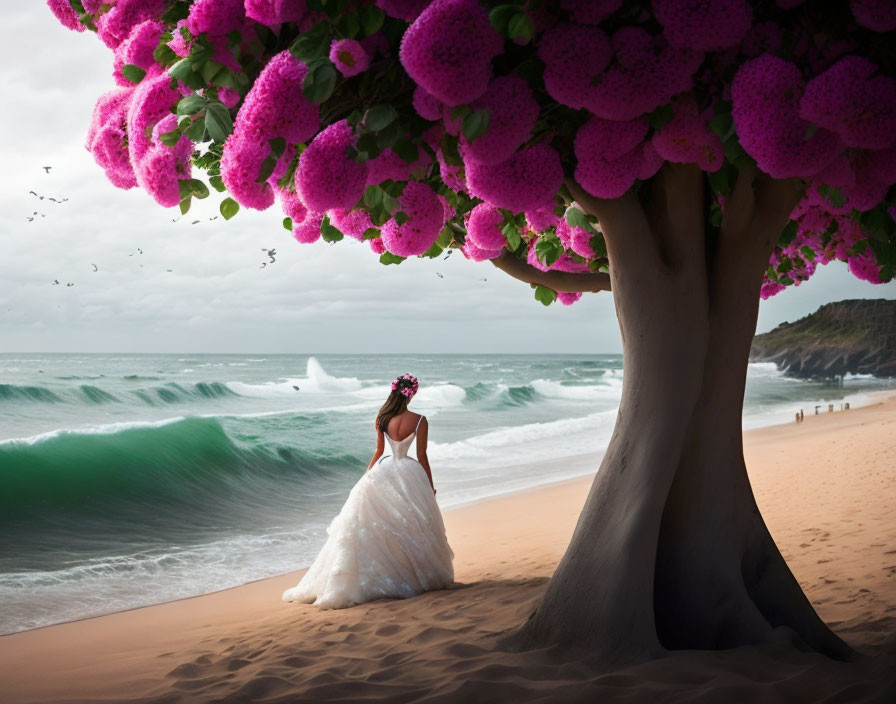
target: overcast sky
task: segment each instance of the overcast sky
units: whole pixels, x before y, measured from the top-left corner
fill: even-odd
[[[177,209],[162,209],[142,190],[121,191],[110,184],[83,145],[95,98],[112,87],[112,53],[90,33],[73,33],[60,26],[43,2],[3,3],[0,20],[7,33],[0,49],[0,80],[5,89],[0,125],[3,155],[0,173],[0,352],[356,352],[620,352],[620,339],[610,294],[589,295],[570,308],[556,304],[546,308],[534,300],[528,286],[505,276],[487,263],[475,264],[455,253],[447,260],[409,260],[398,266],[383,267],[366,245],[351,240],[334,244],[297,245],[281,226],[282,215],[276,206],[262,213],[243,209],[232,221],[214,220],[220,196],[216,193],[181,219]],[[821,269],[811,281],[761,304],[759,331],[814,311],[820,304],[845,298],[896,298],[896,283],[875,287],[854,279],[839,262]],[[263,248],[277,248],[276,263],[262,268]],[[69,199],[60,205],[47,201],[48,197]]]

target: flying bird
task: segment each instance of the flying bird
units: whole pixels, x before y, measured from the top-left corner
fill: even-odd
[[[67,282],[66,287],[72,287],[76,284],[72,283],[68,283]]]
[[[45,197],[38,194],[33,190],[30,190],[29,193],[37,197],[41,200],[45,199],[43,198]]]
[[[445,260],[450,257],[454,250],[452,249],[446,253],[445,257],[443,257],[443,260]]]
[[[42,168],[44,169],[47,174],[49,173],[52,166],[43,166]]]
[[[438,278],[443,279],[444,277],[441,273],[437,272],[436,273],[437,277],[440,277]]]
[[[51,197],[49,197],[48,200],[58,204],[61,203],[66,202],[70,199],[64,198],[58,199]]]
[[[52,285],[59,285],[59,283],[58,279],[55,279]]]
[[[94,272],[98,271],[98,268],[96,264],[92,263],[91,264],[92,268],[93,266],[93,270]]]
[[[201,221],[199,220],[195,220],[190,224],[194,225],[199,223]]]

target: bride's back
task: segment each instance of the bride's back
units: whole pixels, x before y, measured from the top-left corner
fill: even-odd
[[[393,440],[400,442],[404,440],[414,432],[421,415],[410,411],[405,412],[390,419],[387,425],[386,432]]]

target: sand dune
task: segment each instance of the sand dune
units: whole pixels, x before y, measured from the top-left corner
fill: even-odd
[[[747,464],[767,523],[804,590],[822,616],[849,643],[867,656],[858,663],[841,663],[797,651],[787,642],[720,652],[683,651],[627,669],[608,672],[597,670],[586,657],[548,651],[517,654],[495,650],[497,635],[522,622],[533,609],[570,536],[591,479],[587,477],[476,504],[446,513],[447,533],[456,553],[456,588],[401,601],[380,601],[337,612],[278,601],[282,590],[296,583],[298,572],[199,597],[0,637],[0,698],[5,702],[155,701],[160,702],[652,702],[896,702],[896,399],[870,407],[805,419],[804,423],[747,432]]]

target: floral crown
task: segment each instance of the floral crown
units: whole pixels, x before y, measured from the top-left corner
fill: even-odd
[[[409,374],[404,374],[396,379],[391,386],[392,391],[398,390],[400,393],[410,399],[417,393],[419,385],[417,378]]]

